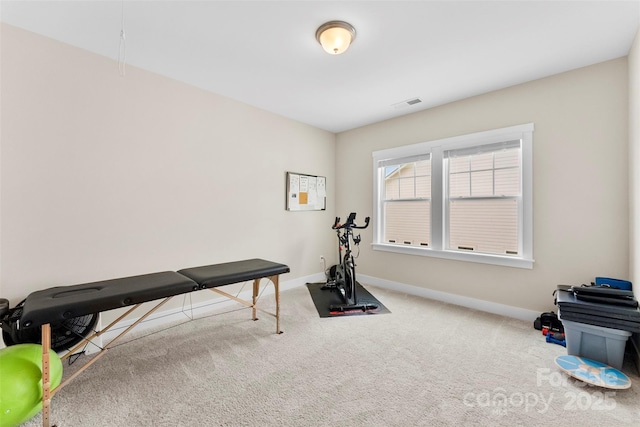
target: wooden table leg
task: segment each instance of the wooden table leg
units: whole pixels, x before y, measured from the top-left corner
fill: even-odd
[[[275,312],[276,322],[276,333],[280,335],[283,331],[282,332],[280,328],[280,304],[279,283],[279,274],[270,278],[274,286],[275,294],[275,302],[276,306],[275,308],[276,314]]]
[[[42,348],[42,385],[43,389],[42,400],[42,419],[43,427],[49,427],[50,423],[50,404],[51,400],[50,389],[51,385],[50,370],[50,359],[49,355],[51,344],[50,324],[45,324],[41,326]]]
[[[253,286],[252,310],[252,319],[254,320],[258,320],[257,315],[257,311],[256,306],[258,298],[259,292],[259,287],[260,281],[261,279],[257,278],[259,279],[254,279]]]

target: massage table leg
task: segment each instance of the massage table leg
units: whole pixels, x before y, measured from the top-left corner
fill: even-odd
[[[266,312],[272,315],[276,318],[276,334],[282,334],[283,332],[280,328],[279,304],[280,300],[279,287],[279,275],[275,275],[267,278],[274,284],[275,300],[275,314]],[[256,316],[257,306],[257,299],[259,294],[260,280],[262,279],[255,279],[253,285],[253,301],[252,310],[253,320],[258,320]]]
[[[51,341],[50,324],[43,324],[41,330],[42,354],[42,385],[43,389],[42,402],[42,419],[43,427],[49,427],[50,423],[50,405],[51,401],[50,388],[51,385],[50,380],[50,362],[49,353],[51,345]]]
[[[257,315],[257,310],[256,306],[259,293],[259,287],[260,279],[254,279],[253,285],[252,312],[252,317],[253,321],[258,320]]]
[[[278,335],[284,332],[280,328],[280,304],[279,281],[279,276],[277,275],[270,278],[274,286],[275,292],[275,301],[276,305],[275,309],[276,311],[275,315],[276,319],[276,331]]]
[[[257,309],[276,318],[276,333],[281,334],[279,318],[279,275],[275,275],[268,277],[264,277],[273,283],[275,292],[275,302],[276,304],[275,313],[269,312],[257,306],[257,302],[260,291],[260,282],[263,278],[254,279],[253,284],[253,288],[252,301],[244,300],[236,296],[230,294],[217,288],[209,288],[210,291],[217,293],[244,305],[252,308],[252,320],[258,320],[257,315]]]

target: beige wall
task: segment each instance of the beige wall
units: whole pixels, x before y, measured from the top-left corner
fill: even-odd
[[[119,75],[117,62],[2,24],[1,221],[2,269],[0,294],[14,304],[33,291],[50,287],[257,257],[288,264],[292,271],[281,280],[292,280],[321,272],[319,257],[336,251],[330,227],[334,216],[335,135],[130,66],[124,78]],[[327,176],[328,209],[320,212],[285,212],[285,171]]]
[[[628,86],[626,57],[535,81],[338,134],[336,173],[339,189],[335,206],[338,216],[355,210],[363,217],[372,214],[372,151],[531,122],[535,125],[533,148],[534,198],[534,268],[530,270],[398,254],[371,250],[371,229],[364,231],[358,268],[361,274],[397,282],[537,311],[554,309],[552,293],[558,283],[573,284],[587,283],[597,276],[628,277],[628,117],[627,108]]]
[[[628,56],[629,76],[629,193],[630,215],[630,275],[632,282],[637,283],[635,291],[637,295],[640,284],[640,224],[637,219],[640,214],[640,29],[636,35]]]
[[[638,219],[640,212],[640,29],[636,35],[628,56],[629,90],[629,185],[630,245],[630,279],[634,284],[634,291],[636,298],[640,298],[640,223]],[[634,337],[637,354],[636,364],[640,368],[640,334],[635,333]]]
[[[0,294],[14,303],[36,289],[259,256],[291,265],[290,280],[320,272],[319,256],[335,257],[334,236],[327,228],[334,218],[356,210],[361,218],[372,214],[372,151],[529,122],[534,122],[534,269],[528,270],[371,251],[371,229],[364,231],[357,271],[369,276],[538,311],[553,308],[551,293],[557,283],[584,283],[599,275],[629,278],[628,248],[632,247],[631,271],[639,271],[640,258],[633,249],[638,236],[629,243],[629,212],[636,210],[633,187],[640,185],[639,176],[627,180],[628,129],[632,148],[638,145],[638,114],[627,115],[627,107],[638,109],[638,39],[628,60],[622,58],[346,132],[337,136],[132,67],[121,77],[114,61],[2,24],[0,222]],[[284,212],[286,170],[327,176],[329,198],[327,212]],[[627,206],[630,192],[634,203]]]

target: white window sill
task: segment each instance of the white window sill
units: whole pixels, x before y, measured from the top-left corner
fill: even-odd
[[[380,243],[372,243],[373,250],[391,252],[412,255],[424,256],[470,262],[489,264],[519,268],[532,269],[534,260],[510,256],[505,256],[477,253],[472,253],[443,250],[437,250],[430,248],[422,248],[411,246],[399,245]]]

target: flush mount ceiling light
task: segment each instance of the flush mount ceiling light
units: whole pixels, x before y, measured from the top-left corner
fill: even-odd
[[[326,52],[333,55],[337,55],[346,51],[355,37],[356,33],[354,27],[348,23],[343,21],[330,21],[320,26],[316,32],[316,38]]]

